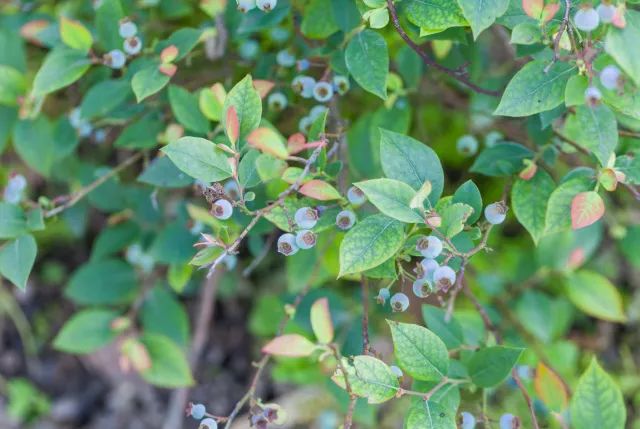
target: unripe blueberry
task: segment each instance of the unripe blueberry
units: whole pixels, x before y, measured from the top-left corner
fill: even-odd
[[[333,83],[335,90],[339,93],[337,94],[344,95],[350,88],[350,83],[348,77],[340,75],[336,75],[333,79]]]
[[[125,66],[126,60],[126,56],[123,51],[117,49],[112,50],[104,56],[104,61],[105,65],[114,69],[120,69]]]
[[[362,190],[354,186],[352,186],[348,189],[347,194],[347,198],[350,203],[356,206],[362,205],[366,200],[366,197]]]
[[[287,420],[287,414],[285,410],[279,405],[274,403],[264,404],[263,415],[267,420],[269,422],[279,426],[284,424]]]
[[[302,207],[295,212],[294,219],[299,228],[308,229],[313,228],[316,224],[319,218],[318,211],[310,207]]]
[[[336,224],[339,228],[343,230],[347,230],[351,228],[354,224],[356,220],[356,216],[352,211],[348,210],[340,211],[336,217]]]
[[[268,107],[272,110],[278,112],[283,110],[288,106],[288,101],[286,97],[283,93],[279,92],[275,92],[270,94],[267,101]]]
[[[390,292],[388,288],[381,288],[378,293],[376,297],[376,301],[380,304],[384,304],[386,301],[390,296]]]
[[[305,71],[309,69],[310,65],[310,63],[308,59],[302,59],[297,61],[296,66],[298,71]]]
[[[520,428],[520,419],[512,414],[508,413],[504,414],[500,417],[499,424],[500,429],[516,429]]]
[[[448,266],[445,265],[438,268],[434,271],[433,277],[436,288],[442,290],[446,292],[451,286],[453,286],[456,280],[456,274],[454,270]]]
[[[203,419],[206,413],[206,407],[202,404],[192,404],[190,410],[190,416],[197,420],[199,420]]]
[[[270,36],[272,40],[279,43],[283,43],[289,39],[290,33],[286,28],[280,27],[273,27],[270,31]]]
[[[257,41],[250,39],[245,41],[240,45],[238,53],[243,59],[247,60],[254,59],[257,55],[259,51],[259,45]]]
[[[412,287],[414,295],[420,298],[424,298],[428,296],[433,291],[433,287],[432,283],[428,280],[424,278],[420,278],[415,281],[414,282]]]
[[[429,258],[433,259],[440,255],[443,249],[443,245],[441,240],[437,237],[432,235],[430,236],[424,236],[418,239],[416,243],[416,248],[425,258]]]
[[[214,419],[210,418],[206,418],[200,422],[198,429],[215,429],[219,428],[217,423]]]
[[[328,109],[326,106],[322,105],[316,105],[311,109],[308,116],[314,120],[327,111]]]
[[[237,182],[234,180],[227,180],[229,181],[225,182],[223,188],[225,193],[230,199],[235,200],[239,199],[240,197],[240,191]]]
[[[142,48],[142,43],[139,37],[135,36],[124,40],[123,47],[123,48],[126,53],[130,55],[134,55],[139,54]]]
[[[388,368],[390,368],[391,372],[399,378],[403,377],[403,372],[398,366],[392,365]]]
[[[296,235],[289,233],[285,233],[279,237],[277,244],[277,248],[278,252],[286,256],[292,255],[298,252],[299,249],[296,243]]]
[[[315,246],[317,239],[316,234],[311,231],[312,230],[304,229],[297,232],[296,237],[296,244],[299,248],[304,249],[309,249]]]
[[[532,376],[532,372],[531,368],[527,365],[520,365],[516,366],[516,371],[519,377],[524,380],[530,380]]]
[[[305,116],[300,119],[298,126],[299,131],[305,134],[307,134],[309,131],[313,122],[313,119],[309,116]]]
[[[457,140],[456,147],[458,152],[463,155],[468,156],[472,156],[476,154],[478,149],[478,141],[474,136],[470,135],[464,135]]]
[[[231,204],[228,200],[224,199],[219,199],[212,204],[211,213],[217,218],[221,220],[225,220],[230,218],[233,212],[233,208]]]
[[[484,211],[485,219],[491,224],[495,225],[503,223],[506,218],[506,214],[508,210],[507,206],[501,201],[490,204],[486,207]]]
[[[77,131],[78,131],[79,136],[84,138],[90,136],[93,130],[92,126],[89,122],[85,121],[83,121]]]
[[[293,79],[292,83],[292,87],[293,91],[300,95],[304,98],[311,98],[314,94],[314,89],[316,82],[314,78],[307,76],[302,75],[298,75]]]
[[[70,123],[73,128],[78,129],[81,125],[83,121],[81,117],[81,115],[80,108],[76,108],[72,109],[68,116],[69,120]]]
[[[577,28],[580,30],[589,32],[592,31],[598,27],[600,19],[599,15],[597,11],[591,7],[579,9],[574,16],[574,22]]]
[[[283,67],[292,67],[296,64],[296,60],[295,58],[288,50],[284,49],[284,50],[279,51],[276,56],[276,60],[277,64]]]
[[[237,8],[240,12],[245,13],[255,8],[256,6],[256,0],[237,0]]]
[[[439,266],[438,262],[435,259],[425,258],[421,262],[422,278],[429,280],[433,280],[433,275],[435,271]]]
[[[316,83],[313,89],[313,95],[316,100],[320,102],[324,102],[328,101],[332,98],[333,94],[333,89],[332,85],[327,82],[322,81]]]
[[[460,428],[463,429],[474,429],[476,425],[476,421],[475,417],[471,414],[467,412],[463,412],[461,413],[460,424]]]
[[[599,89],[595,87],[591,86],[585,90],[585,100],[588,104],[592,106],[596,104],[601,100],[602,96],[602,95]]]
[[[105,130],[106,129],[99,129],[95,131],[94,135],[94,139],[96,143],[100,144],[105,142],[106,141],[107,133]]]
[[[259,9],[265,12],[269,12],[273,10],[276,6],[277,4],[277,0],[256,0],[256,4]]]
[[[136,36],[137,32],[137,28],[136,24],[127,18],[124,19],[119,22],[119,35],[123,38],[127,39]]]
[[[608,65],[601,71],[599,76],[601,84],[606,88],[610,90],[613,90],[619,87],[620,83],[621,71],[617,66],[613,65]]]
[[[12,204],[18,204],[22,200],[23,194],[24,189],[26,188],[27,182],[24,176],[20,174],[16,174],[9,178],[8,182],[4,190],[3,198],[5,202]]]
[[[490,131],[485,137],[484,143],[486,147],[492,147],[500,141],[504,139],[503,135],[501,133],[497,131]]]
[[[599,16],[601,22],[606,23],[610,23],[612,22],[616,12],[616,8],[613,4],[609,4],[601,3],[596,9]]]
[[[395,294],[391,298],[390,303],[391,307],[394,312],[402,312],[406,311],[409,306],[409,300],[408,296],[400,292]]]
[[[232,255],[228,254],[223,258],[222,262],[225,266],[228,271],[232,271],[237,265],[237,263],[238,259],[236,255]]]

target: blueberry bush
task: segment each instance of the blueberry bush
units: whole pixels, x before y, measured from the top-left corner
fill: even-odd
[[[99,0],[9,1],[0,4],[0,279],[0,361],[1,427],[10,427],[305,428],[506,429],[640,429],[640,203],[640,0]]]

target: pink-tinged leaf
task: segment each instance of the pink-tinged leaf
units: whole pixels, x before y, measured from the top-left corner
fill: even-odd
[[[304,195],[320,201],[336,200],[342,198],[340,194],[333,186],[326,182],[317,179],[313,179],[306,183],[300,187],[299,192]]]
[[[282,180],[290,184],[295,184],[298,179],[302,173],[303,169],[299,167],[287,167],[282,174]],[[313,179],[309,177],[305,177],[301,183],[305,183]]]
[[[297,334],[287,334],[275,338],[265,345],[262,349],[263,353],[277,356],[296,357],[304,357],[309,356],[315,351],[315,345],[305,337]]]
[[[167,63],[169,64],[160,64],[159,67],[159,71],[163,74],[170,77],[174,76],[177,70],[177,66],[174,64]]]
[[[547,5],[546,5],[543,10],[540,18],[542,22],[546,23],[548,22],[556,15],[560,8],[560,4],[558,3],[552,3]]]
[[[253,85],[254,87],[257,91],[261,99],[264,99],[268,93],[272,90],[275,85],[274,82],[266,80],[253,80]]]
[[[304,150],[304,146],[306,142],[306,137],[301,133],[295,133],[288,138],[287,143],[287,147],[290,154],[296,154]]]
[[[177,47],[174,45],[170,45],[162,50],[161,55],[160,53],[160,58],[163,63],[169,63],[173,61],[177,58],[179,52]]]
[[[38,38],[37,39],[38,34],[50,25],[49,21],[43,20],[33,20],[23,25],[20,29],[20,34],[23,38],[32,43],[39,46],[42,46],[42,44]]]
[[[527,181],[532,179],[535,175],[537,171],[537,165],[529,160],[524,160],[526,161],[524,162],[529,161],[527,166],[519,173],[519,177],[522,179]]]
[[[289,154],[285,145],[284,138],[276,131],[270,128],[264,127],[260,127],[251,132],[247,137],[248,144],[264,153],[270,154],[278,158],[285,159],[289,156]]]
[[[622,4],[617,7],[617,8],[612,20],[612,24],[618,28],[625,28],[626,26],[626,20],[625,15],[626,7]]]
[[[227,94],[225,89],[224,86],[220,83],[215,83],[210,89],[214,96],[216,100],[221,105],[223,105]]]
[[[612,192],[616,190],[618,183],[618,178],[615,170],[608,168],[604,168],[600,173],[598,179],[600,183],[606,191]]]
[[[522,5],[523,9],[528,16],[535,19],[539,19],[542,13],[544,5],[544,0],[522,0]]]
[[[567,263],[567,267],[572,270],[577,268],[581,266],[585,261],[586,257],[584,249],[582,247],[578,247],[571,252],[568,259]]]
[[[573,199],[571,206],[571,215],[572,227],[574,230],[586,227],[598,221],[603,215],[605,211],[604,202],[597,192],[592,191],[578,193]]]
[[[311,308],[310,317],[313,332],[320,343],[327,344],[333,340],[334,336],[334,329],[329,308],[329,303],[327,298],[321,298],[314,302]]]
[[[235,107],[230,106],[226,113],[226,133],[232,145],[235,145],[237,142],[239,137],[240,127],[238,116]]]

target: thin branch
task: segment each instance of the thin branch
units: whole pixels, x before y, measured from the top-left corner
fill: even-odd
[[[502,93],[499,91],[489,90],[481,87],[473,83],[468,79],[466,70],[461,69],[459,70],[448,68],[438,63],[433,59],[409,37],[400,24],[398,15],[393,0],[387,0],[387,4],[393,25],[397,32],[407,45],[419,55],[425,65],[432,67],[458,81],[469,88],[479,93],[495,97],[499,97]]]
[[[363,354],[370,354],[371,350],[369,336],[369,286],[367,278],[365,276],[361,276],[361,296],[363,316],[362,319],[362,332],[363,350]]]
[[[559,60],[560,56],[560,45],[561,39],[564,33],[567,29],[569,24],[569,19],[571,4],[571,0],[565,0],[565,12],[559,29],[556,35],[554,40],[553,57],[551,62],[544,69],[545,73],[547,73],[555,63]]]

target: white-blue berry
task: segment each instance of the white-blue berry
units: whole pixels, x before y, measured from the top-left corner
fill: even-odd
[[[200,420],[204,418],[206,413],[206,407],[202,404],[192,404],[190,410],[190,416],[197,420]]]
[[[347,198],[350,203],[356,206],[362,205],[366,200],[366,197],[362,190],[354,186],[352,186],[348,189],[347,194]]]
[[[92,125],[88,122],[87,121],[83,121],[83,122],[77,130],[80,137],[85,138],[91,135],[93,129]]]
[[[476,154],[479,146],[478,141],[473,135],[464,135],[458,139],[456,145],[457,151],[461,154],[465,156],[472,156]]]
[[[503,140],[504,140],[504,136],[498,131],[490,131],[485,137],[484,143],[486,147],[492,147],[499,142]]]
[[[599,26],[600,17],[597,11],[591,7],[582,8],[577,11],[574,16],[574,22],[576,27],[580,30],[588,32],[595,30]]]
[[[597,87],[591,86],[585,90],[585,100],[587,103],[592,105],[597,103],[601,100],[602,96],[602,93]]]
[[[257,41],[250,39],[243,42],[240,46],[238,52],[241,57],[246,60],[250,60],[255,58],[258,54],[259,50],[259,45]]]
[[[613,65],[608,65],[600,72],[599,77],[601,83],[604,88],[611,90],[617,89],[620,85],[621,70],[617,66]]]
[[[212,205],[211,211],[214,217],[221,220],[225,220],[230,218],[233,212],[233,206],[228,200],[224,199],[220,199],[215,201]]]
[[[277,5],[277,0],[256,0],[256,4],[259,9],[265,12],[269,12],[273,10]]]
[[[294,219],[299,228],[305,229],[309,229],[313,228],[316,224],[319,218],[318,211],[310,207],[302,207],[295,212]]]
[[[110,67],[114,69],[120,69],[125,66],[126,60],[126,56],[123,51],[118,49],[113,49],[109,53],[105,55],[105,64]]]
[[[512,414],[508,413],[504,414],[500,417],[499,424],[500,429],[517,429],[520,427],[520,423],[518,418]]]
[[[395,294],[391,297],[390,302],[391,307],[394,312],[402,312],[406,311],[409,306],[409,299],[407,295],[401,292]]]
[[[339,228],[343,230],[347,230],[351,228],[354,224],[356,220],[356,217],[354,212],[350,210],[344,210],[339,212],[336,218],[336,224]]]
[[[381,288],[378,292],[377,296],[376,297],[376,301],[380,304],[384,304],[389,297],[390,297],[390,292],[388,288]]]
[[[99,129],[94,131],[94,137],[95,143],[96,143],[100,144],[105,142],[107,137],[107,132],[103,129]]]
[[[313,119],[309,116],[305,116],[300,119],[300,120],[298,124],[298,128],[301,133],[307,134],[310,130],[313,123]]]
[[[437,268],[434,272],[433,277],[434,282],[437,289],[441,289],[446,291],[452,286],[453,286],[456,280],[456,274],[454,270],[450,267],[445,265]]]
[[[81,113],[80,108],[76,108],[72,109],[68,116],[69,120],[70,123],[73,128],[78,129],[81,125],[83,121],[81,117]]]
[[[484,211],[484,215],[486,220],[491,224],[495,225],[503,223],[506,218],[506,214],[508,210],[507,206],[501,201],[487,205]]]
[[[280,43],[286,42],[289,38],[290,37],[290,33],[288,29],[281,27],[274,27],[270,29],[270,36],[273,41]]]
[[[211,418],[206,418],[200,422],[198,429],[217,429],[218,427],[217,421]]]
[[[285,233],[280,236],[277,243],[277,248],[278,252],[286,256],[292,255],[298,252],[299,249],[296,243],[296,236],[291,233]]]
[[[313,89],[313,96],[317,101],[322,102],[326,102],[330,100],[333,96],[334,92],[333,87],[330,83],[322,81],[316,83]]]
[[[389,368],[394,375],[398,378],[402,378],[403,376],[403,372],[398,366],[392,365]]]
[[[463,429],[474,429],[476,425],[476,420],[474,416],[468,412],[462,412],[460,422],[461,424],[460,428]]]
[[[142,47],[142,43],[139,37],[135,36],[124,40],[123,44],[123,48],[125,52],[129,55],[136,55],[141,52]]]
[[[616,7],[612,4],[601,3],[596,9],[599,16],[601,22],[606,23],[610,23],[612,22],[616,12]]]
[[[439,256],[443,249],[443,243],[437,236],[432,235],[430,236],[424,236],[419,238],[416,243],[416,250],[420,252],[425,258],[429,258],[433,259]]]
[[[279,92],[275,92],[270,94],[267,100],[267,102],[269,109],[278,112],[283,110],[287,107],[288,103],[287,97],[283,93]]]
[[[232,255],[228,254],[223,258],[222,262],[225,266],[228,271],[232,271],[237,265],[238,259],[236,255]]]
[[[123,19],[119,24],[119,35],[123,38],[127,39],[136,36],[137,32],[137,27],[135,23],[128,19]]]
[[[314,120],[329,110],[326,106],[322,105],[316,105],[311,109],[309,113],[309,117],[310,117]]]
[[[279,51],[276,56],[276,60],[277,64],[283,67],[292,67],[296,64],[296,60],[294,55],[290,53],[288,49],[284,49],[280,51]]]
[[[431,282],[425,278],[419,278],[413,282],[412,289],[415,296],[419,298],[424,298],[428,296],[428,295],[434,291],[433,286]]]
[[[16,174],[9,178],[8,182],[4,190],[3,197],[4,201],[11,204],[18,204],[22,200],[23,196],[24,189],[26,188],[27,182],[26,178],[20,174]]]
[[[350,89],[350,83],[348,77],[340,75],[336,75],[333,79],[333,84],[335,89],[338,94],[343,95]]]
[[[428,258],[424,258],[421,262],[422,278],[429,280],[433,280],[433,275],[436,269],[440,266],[435,259]]]
[[[527,365],[520,365],[516,366],[516,371],[519,377],[524,380],[528,380],[531,379],[532,375],[532,368]]]
[[[301,249],[309,249],[315,246],[317,241],[316,234],[310,230],[304,229],[297,232],[296,237],[296,245]]]
[[[305,71],[309,69],[310,65],[310,61],[307,59],[302,59],[297,61],[296,66],[298,71]]]
[[[293,91],[300,95],[304,98],[312,98],[314,89],[316,83],[315,79],[311,77],[303,75],[299,75],[294,78],[292,82],[292,87]]]
[[[256,0],[237,0],[237,8],[240,12],[245,13],[255,8],[256,6]]]
[[[226,196],[233,200],[238,200],[240,197],[240,191],[237,182],[234,180],[228,180],[228,181],[224,183],[223,188],[225,192]]]

